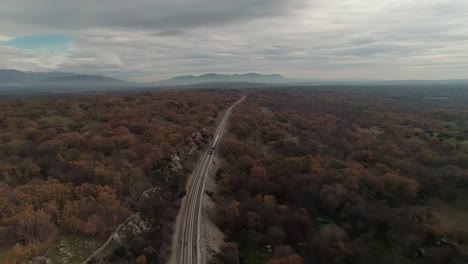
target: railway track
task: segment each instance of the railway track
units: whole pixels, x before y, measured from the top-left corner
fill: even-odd
[[[180,214],[181,218],[179,222],[179,233],[176,238],[176,242],[177,244],[174,251],[176,263],[185,264],[201,264],[200,241],[201,211],[205,184],[205,180],[211,166],[214,152],[216,151],[217,143],[221,138],[227,125],[229,117],[233,108],[244,100],[246,96],[244,96],[231,106],[227,110],[222,118],[220,123],[215,133],[209,148],[205,151],[187,184],[187,194],[181,208]]]

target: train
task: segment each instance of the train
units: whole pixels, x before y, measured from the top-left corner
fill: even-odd
[[[209,154],[212,155],[214,152],[218,143],[219,137],[219,135],[216,135],[213,140],[211,145],[210,148]]]

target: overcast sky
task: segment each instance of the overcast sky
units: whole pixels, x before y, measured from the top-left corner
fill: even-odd
[[[445,79],[468,78],[468,0],[216,0],[0,0],[0,68],[6,68],[30,71],[66,71],[106,75],[134,81],[153,81],[179,75],[210,73],[243,73],[247,72],[276,73],[295,78],[318,79]]]

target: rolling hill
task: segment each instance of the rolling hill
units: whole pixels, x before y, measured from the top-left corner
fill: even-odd
[[[227,75],[223,74],[208,73],[203,75],[197,76],[191,76],[193,75],[175,77],[167,80],[160,81],[155,84],[158,86],[184,86],[202,84],[207,83],[240,83],[242,84],[249,83],[274,84],[287,83],[295,81],[277,74],[265,75],[260,74],[256,73],[238,74]]]
[[[0,87],[7,88],[23,87],[30,88],[48,88],[53,87],[76,88],[102,88],[125,87],[131,87],[138,86],[138,84],[128,82],[113,78],[96,75],[88,75],[71,73],[57,72],[24,72],[16,70],[0,70]]]

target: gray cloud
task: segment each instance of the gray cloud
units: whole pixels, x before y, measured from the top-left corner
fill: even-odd
[[[159,29],[171,30],[204,26],[218,26],[233,22],[246,21],[263,17],[281,16],[302,6],[308,1],[304,0],[245,0],[241,1],[221,0],[173,0],[169,1],[159,0],[141,0],[137,1],[119,0],[103,0],[99,1],[91,0],[74,1],[46,0],[39,1],[33,0],[19,0],[12,3],[6,8],[0,9],[1,21],[15,21],[26,27],[32,24],[58,30],[79,29],[92,29],[97,27],[114,28]]]
[[[150,34],[153,36],[175,36],[180,35],[184,33],[185,32],[181,30],[177,30],[173,29],[171,30],[166,30],[156,33]]]
[[[186,0],[164,1],[85,0],[81,1],[47,0],[10,0],[9,4],[0,3],[0,39],[10,39],[17,36],[43,34],[64,34],[73,36],[73,46],[64,53],[40,54],[11,47],[0,47],[0,67],[36,70],[57,70],[104,74],[127,79],[149,81],[180,75],[213,72],[228,73],[243,72],[280,73],[291,77],[310,78],[370,78],[387,79],[466,78],[468,67],[468,15],[468,0],[404,0],[384,1],[362,0],[238,0]]]

